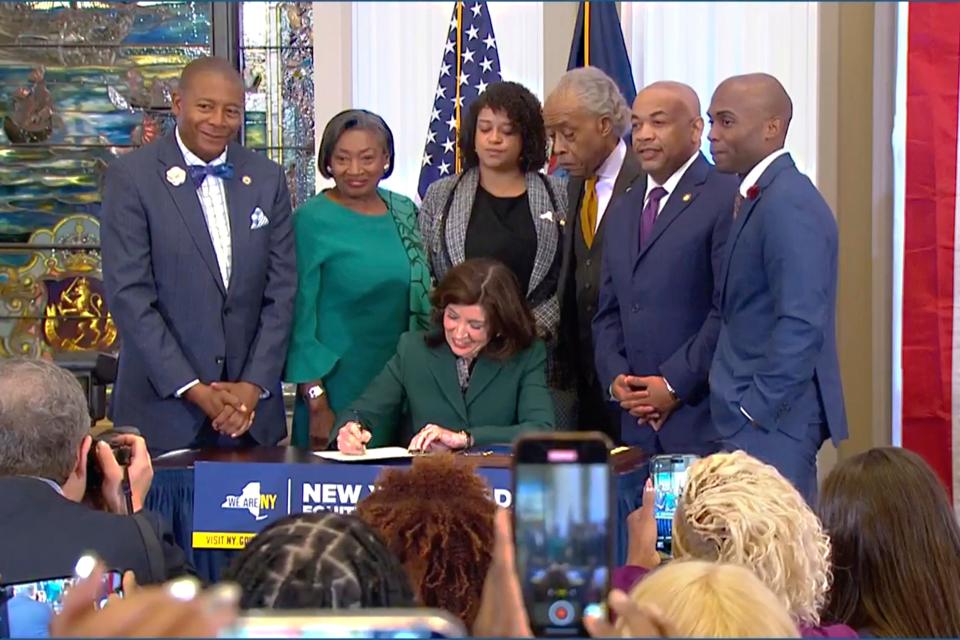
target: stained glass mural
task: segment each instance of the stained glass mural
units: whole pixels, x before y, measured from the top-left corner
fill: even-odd
[[[241,39],[240,46],[241,69],[246,87],[244,144],[266,154],[285,168],[294,208],[315,193],[314,148],[314,104],[312,6],[310,2],[242,2],[240,8]]]
[[[104,305],[100,269],[98,212],[103,171],[109,162],[171,130],[170,97],[181,67],[193,58],[212,53],[212,12],[210,2],[32,2],[0,3],[0,231],[0,357],[70,351],[107,351],[116,348],[116,331]]]

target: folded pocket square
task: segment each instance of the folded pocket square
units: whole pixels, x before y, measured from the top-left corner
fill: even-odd
[[[251,214],[251,224],[250,229],[253,230],[259,229],[268,225],[269,224],[269,220],[260,207],[256,207]]]

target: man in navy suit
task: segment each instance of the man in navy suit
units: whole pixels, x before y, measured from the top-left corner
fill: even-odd
[[[718,435],[711,424],[707,380],[720,325],[718,304],[719,278],[737,184],[736,178],[717,173],[699,150],[703,128],[699,99],[689,86],[672,82],[657,82],[639,92],[632,109],[632,146],[646,175],[646,189],[634,189],[624,195],[608,215],[607,246],[604,252],[598,311],[593,321],[596,364],[602,383],[620,407],[622,440],[639,446],[648,453],[694,453],[706,455],[719,449]]]
[[[798,170],[784,145],[792,113],[791,100],[778,80],[764,73],[728,78],[716,88],[709,110],[711,152],[719,170],[742,177],[737,195],[721,291],[721,328],[710,376],[712,416],[728,450],[741,449],[777,467],[811,503],[816,495],[816,457],[821,444],[830,435],[836,444],[848,435],[836,346],[835,327],[838,257],[838,230],[832,212],[812,182]]]
[[[280,380],[291,322],[296,283],[295,251],[289,195],[282,167],[264,157],[234,142],[243,119],[244,89],[240,76],[224,58],[199,58],[185,67],[171,105],[178,121],[175,133],[119,159],[108,168],[101,212],[104,280],[109,306],[121,336],[119,368],[113,396],[112,417],[116,424],[138,426],[154,454],[175,448],[275,444],[286,432]]]

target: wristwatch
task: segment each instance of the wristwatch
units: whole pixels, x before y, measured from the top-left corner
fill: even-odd
[[[669,382],[665,377],[661,376],[661,380],[662,379],[669,393],[674,401],[679,401],[679,396]]]
[[[313,384],[307,388],[304,395],[308,399],[317,399],[325,394],[325,389],[319,384]]]

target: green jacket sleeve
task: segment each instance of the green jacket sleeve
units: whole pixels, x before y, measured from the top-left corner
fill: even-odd
[[[520,380],[520,390],[518,396],[517,415],[518,423],[511,426],[484,426],[474,427],[471,431],[475,444],[482,445],[510,442],[521,434],[533,432],[551,431],[555,429],[555,411],[546,379],[545,369],[546,365],[546,351],[543,342],[538,340],[527,352]]]
[[[372,380],[364,391],[353,403],[339,415],[330,438],[330,442],[335,442],[340,428],[345,424],[359,417],[364,427],[371,431],[372,437],[367,447],[398,446],[405,444],[396,442],[399,420],[405,400],[405,392],[402,380],[402,348],[398,345],[398,351],[387,363],[382,371]]]
[[[316,231],[320,226],[313,206],[308,204],[299,209],[294,216],[298,277],[298,284],[294,307],[294,314],[284,379],[289,382],[300,383],[321,379],[329,374],[339,359],[339,355],[321,342],[319,338],[319,303],[322,293],[322,274],[325,255],[321,244],[316,236]]]

